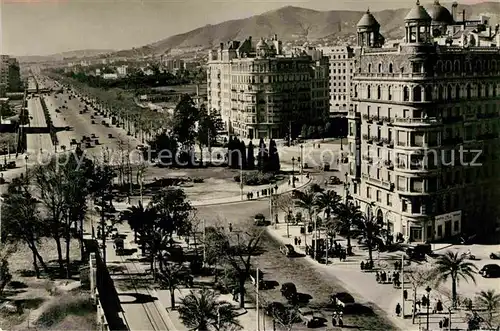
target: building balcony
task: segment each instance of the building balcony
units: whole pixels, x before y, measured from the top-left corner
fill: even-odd
[[[370,164],[373,163],[373,159],[372,157],[367,155],[363,155],[362,159],[368,163]]]
[[[394,190],[394,184],[388,181],[379,179],[373,178],[366,174],[362,174],[362,178],[368,182],[368,183],[373,185],[387,190],[392,191]]]
[[[392,122],[394,125],[403,126],[414,126],[431,125],[435,125],[440,124],[439,120],[436,118],[394,118]]]
[[[372,143],[372,137],[368,136],[370,135],[364,134],[362,137],[364,141],[365,139],[367,143],[370,144]]]
[[[392,170],[394,169],[394,165],[392,161],[388,160],[384,160],[384,166],[386,166],[388,170]]]

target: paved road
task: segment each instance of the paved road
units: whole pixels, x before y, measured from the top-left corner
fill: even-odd
[[[42,105],[41,104],[40,97],[36,96],[32,97],[32,98],[28,99],[28,111],[30,118],[30,126],[33,127],[47,127],[47,125],[43,111]]]
[[[298,291],[312,296],[309,306],[322,314],[328,321],[328,327],[321,328],[321,330],[331,329],[331,317],[332,313],[327,306],[329,297],[332,293],[345,291],[338,279],[330,273],[326,273],[319,269],[313,267],[304,257],[292,258],[284,258],[279,251],[279,243],[265,232],[261,241],[264,253],[254,258],[254,263],[262,269],[265,279],[277,281],[280,285],[275,289],[261,291],[261,297],[266,301],[280,301],[284,302],[279,291],[281,285],[286,282],[293,282],[297,287]],[[233,224],[234,231],[246,228],[253,223],[253,216],[257,213],[268,214],[268,204],[265,200],[255,202],[237,203],[229,205],[198,207],[198,214],[201,219],[206,219],[206,226],[215,225],[224,226],[227,230],[229,222]],[[398,329],[385,318],[385,313],[378,308],[374,303],[359,301],[366,307],[367,314],[345,316],[344,323],[354,328],[358,327],[364,330],[393,330]],[[373,309],[376,315],[370,313]]]

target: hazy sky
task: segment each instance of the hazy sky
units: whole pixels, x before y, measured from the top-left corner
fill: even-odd
[[[320,10],[364,10],[368,5],[372,11],[390,8],[410,7],[416,0],[286,0],[264,0],[260,1],[250,0],[89,0],[0,0],[0,54],[25,55],[43,55],[72,50],[91,49],[125,49],[160,40],[175,34],[182,33],[207,24],[213,24],[232,19],[247,17],[288,5],[297,6]],[[474,3],[479,1],[473,0],[463,0],[459,3]],[[434,1],[425,0],[421,3]]]

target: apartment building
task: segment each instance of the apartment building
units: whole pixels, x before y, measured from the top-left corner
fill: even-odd
[[[436,1],[428,12],[418,1],[406,16],[404,42],[392,48],[382,48],[384,41],[378,22],[368,10],[357,25],[358,48],[355,52],[353,81],[353,108],[348,115],[348,135],[350,192],[364,212],[374,216],[390,233],[390,239],[414,242],[436,241],[463,233],[489,233],[497,226],[499,193],[500,69],[500,30],[489,27],[487,17],[468,21],[464,12],[459,20],[456,11],[457,5],[453,4],[451,12]]]
[[[220,45],[218,50],[209,51],[207,74],[207,98],[209,109],[214,109],[220,112],[228,132],[247,138],[278,138],[286,136],[291,130],[295,137],[303,124],[323,119],[327,116],[329,95],[328,86],[328,60],[319,53],[315,53],[313,49],[296,49],[287,54],[283,52],[282,42],[275,36],[269,40],[262,39],[256,43],[250,37],[243,42],[233,41]]]
[[[349,46],[336,46],[334,47],[326,47],[322,48],[324,55],[328,57],[330,65],[330,112],[332,116],[345,115],[352,105],[351,96],[351,85],[354,68],[354,49]]]
[[[22,84],[20,74],[20,68],[17,59],[11,57],[7,55],[0,55],[0,94],[8,92],[17,92],[22,91]]]

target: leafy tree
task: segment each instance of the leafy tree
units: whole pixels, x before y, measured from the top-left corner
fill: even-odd
[[[184,93],[181,97],[179,102],[174,110],[173,123],[173,132],[177,139],[185,148],[190,147],[194,144],[196,137],[196,123],[199,117],[199,112],[194,102],[190,96]]]
[[[487,322],[491,325],[493,321],[494,314],[497,313],[500,307],[500,294],[494,290],[490,290],[484,291],[485,290],[478,292],[476,300],[481,306],[485,308],[488,314]]]
[[[308,126],[305,124],[303,124],[301,130],[301,134],[302,138],[307,138],[308,136]]]
[[[330,137],[331,133],[331,122],[327,122],[325,125],[324,131],[324,135],[327,137]]]
[[[185,326],[191,329],[202,331],[215,330],[235,330],[235,328],[241,329],[241,326],[238,321],[230,303],[218,300],[217,295],[214,291],[207,289],[203,289],[198,293],[194,293],[193,291],[182,299],[182,302],[178,310],[182,321]]]
[[[307,136],[309,138],[314,138],[316,134],[316,128],[314,126],[310,126],[308,127]]]
[[[223,127],[223,123],[219,112],[213,110],[209,113],[203,104],[200,108],[199,114],[197,134],[197,142],[198,140],[201,156],[201,162],[203,162],[203,146],[209,146],[209,152],[211,155],[211,148],[217,141],[217,137],[218,133]]]
[[[434,264],[434,270],[436,273],[438,281],[441,282],[445,281],[451,278],[452,284],[452,298],[453,306],[456,307],[457,297],[457,287],[461,278],[465,281],[472,280],[475,284],[475,275],[477,271],[477,267],[472,263],[468,261],[466,255],[451,251],[447,251],[442,255],[438,256]]]
[[[274,139],[271,139],[269,145],[269,158],[267,170],[269,171],[276,172],[280,170],[280,161],[276,143]]]
[[[30,187],[27,181],[18,179],[14,179],[9,185],[2,205],[3,221],[2,225],[4,233],[10,233],[9,240],[19,241],[23,241],[32,252],[34,269],[38,279],[40,276],[40,271],[38,265],[38,261],[46,273],[48,273],[48,269],[43,259],[38,250],[39,240],[45,233],[45,228],[38,209],[37,202],[30,191]]]
[[[247,158],[246,156],[247,162],[247,169],[250,170],[254,170],[255,166],[255,160],[254,147],[252,141],[250,141],[247,147]]]
[[[243,169],[246,169],[248,167],[247,162],[247,153],[245,144],[243,140],[241,140],[238,147],[239,154],[241,161],[241,165]]]
[[[3,292],[8,283],[10,282],[12,278],[12,274],[10,272],[8,259],[10,256],[14,251],[11,249],[2,247],[2,249],[0,252],[0,299],[3,295]]]
[[[412,318],[414,323],[416,317],[417,311],[416,307],[417,297],[417,293],[418,289],[431,284],[435,279],[435,273],[431,270],[427,268],[418,267],[412,268],[405,269],[404,275],[405,277],[405,284],[410,284],[413,291],[413,303]]]
[[[145,151],[145,153],[152,153],[144,156],[147,161],[152,158],[158,159],[158,162],[163,166],[177,165],[176,158],[178,154],[178,142],[176,138],[164,132],[163,133],[156,135],[154,139],[148,142],[152,149]]]
[[[225,233],[222,229],[212,229],[216,233],[210,237],[210,242],[207,238],[205,243],[207,251],[209,250],[218,256],[219,261],[223,261],[233,269],[237,276],[240,298],[240,307],[244,309],[245,299],[245,281],[249,278],[251,270],[251,258],[258,253],[260,249],[259,245],[261,239],[262,231],[255,231],[257,230],[235,233]]]
[[[142,202],[137,203],[139,204],[128,207],[127,210],[123,211],[121,218],[127,221],[131,229],[134,233],[134,241],[137,242],[138,240],[138,233],[143,225],[147,223],[146,219],[150,219],[153,215],[152,214],[153,210],[149,208],[145,208]]]
[[[289,224],[293,217],[294,206],[294,202],[293,197],[291,193],[286,193],[282,194],[273,196],[272,203],[273,201],[273,207],[285,213],[287,218],[287,237],[289,237],[290,236],[289,231]]]
[[[319,137],[320,138],[324,139],[324,127],[322,125],[318,125],[317,128],[317,133]]]
[[[373,215],[369,214],[364,214],[358,219],[356,224],[357,230],[362,236],[364,239],[364,244],[368,250],[370,263],[373,263],[373,250],[382,240],[382,238],[385,233],[383,226]]]

